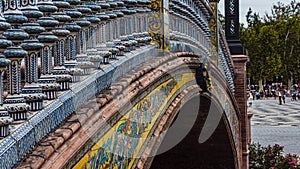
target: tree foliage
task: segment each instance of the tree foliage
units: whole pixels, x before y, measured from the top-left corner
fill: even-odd
[[[250,57],[250,61],[248,64],[248,71],[254,80],[270,80],[272,81],[275,76],[283,76],[286,81],[293,75],[295,80],[299,82],[300,78],[300,6],[300,2],[292,1],[286,5],[279,2],[271,8],[271,15],[265,14],[262,18],[258,13],[254,12],[250,8],[246,16],[248,27],[241,26],[241,39],[246,50],[246,54]]]

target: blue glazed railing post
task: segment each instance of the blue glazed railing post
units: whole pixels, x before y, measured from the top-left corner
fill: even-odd
[[[65,23],[71,20],[71,17],[67,15],[63,12],[63,10],[70,7],[69,3],[63,0],[53,0],[54,5],[58,8],[58,11],[54,13],[51,15],[55,20],[59,21],[59,23],[58,27],[52,30],[53,34],[57,36],[58,40],[55,42],[53,50],[54,62],[54,68],[52,72],[57,82],[61,85],[60,90],[68,90],[72,77],[66,69],[64,65],[65,61],[65,40],[68,35],[69,37],[70,31],[68,30],[64,27]]]
[[[60,39],[54,44],[54,66],[64,66],[65,56],[65,40],[66,38],[70,33],[71,32],[64,28],[65,23],[71,20],[71,17],[67,15],[63,12],[63,10],[70,7],[70,5],[68,2],[61,0],[54,0],[53,2],[54,4],[58,9],[59,10],[51,15],[55,20],[59,21],[59,24],[57,28],[51,31]]]
[[[7,69],[8,87],[8,95],[5,101],[5,106],[10,115],[15,121],[27,119],[27,113],[30,107],[26,103],[26,101],[21,94],[21,60],[28,55],[28,52],[22,49],[21,45],[22,41],[29,38],[29,34],[18,28],[21,24],[28,21],[27,17],[23,16],[22,12],[19,9],[20,5],[20,1],[14,0],[6,0],[7,6],[4,7],[4,16],[8,22],[12,25],[13,29],[6,30],[3,34],[7,39],[13,41],[13,46],[9,47],[4,51],[4,55],[11,61]]]
[[[53,70],[52,67],[53,48],[52,47],[54,43],[58,40],[58,37],[53,34],[52,30],[57,26],[58,26],[59,22],[52,17],[51,18],[51,14],[57,11],[58,9],[55,5],[54,7],[52,0],[41,0],[43,1],[38,1],[37,5],[39,9],[39,10],[43,12],[44,16],[38,19],[37,22],[47,30],[43,33],[39,33],[38,40],[44,44],[44,47],[40,50],[41,66],[41,75],[38,81],[41,87],[43,92],[46,96],[46,100],[51,100],[57,98],[57,93],[60,88],[60,85],[56,83],[56,79],[54,75],[52,75]]]
[[[76,9],[76,6],[80,4],[81,2],[77,0],[68,0],[66,1],[70,4],[69,8],[64,10],[64,13],[70,17],[71,18],[64,26],[64,28],[70,32],[65,41],[65,54],[66,58],[64,65],[67,69],[67,70],[72,77],[72,82],[78,82],[83,74],[83,70],[79,68],[78,62],[76,60],[76,55],[78,51],[79,48],[77,47],[78,43],[76,41],[78,38],[79,31],[83,29],[82,28],[80,24],[81,19],[78,19],[83,15],[80,11]],[[76,23],[77,20],[79,20],[79,24]],[[86,24],[85,21],[84,19],[83,24]]]
[[[2,12],[3,7],[2,0],[0,3],[0,47],[0,82],[1,80],[0,87],[0,105],[2,108],[4,101],[4,91],[3,78],[3,74],[7,67],[7,66],[12,62],[4,57],[6,56],[3,56],[3,53],[6,48],[13,45],[11,41],[6,39],[2,34],[3,32],[11,27],[12,26],[8,23],[6,21],[3,17],[3,10]]]
[[[87,75],[91,73],[91,69],[94,66],[92,62],[90,62],[90,58],[87,55],[87,40],[88,35],[87,35],[89,28],[89,26],[95,25],[94,20],[96,18],[90,15],[89,15],[92,11],[84,2],[83,5],[77,5],[76,7],[78,11],[82,13],[82,17],[75,21],[82,29],[80,31],[76,39],[77,39],[77,47],[78,47],[76,59],[80,68],[83,70],[83,75]],[[97,21],[95,22],[99,21],[101,21],[97,18],[96,17]]]
[[[77,50],[76,45],[76,37],[81,29],[81,28],[75,21],[82,16],[82,13],[75,9],[73,9],[73,6],[79,4],[80,1],[72,0],[67,1],[70,3],[71,7],[63,11],[71,18],[69,22],[64,25],[64,28],[70,31],[70,34],[67,39],[68,42],[66,42],[66,60],[75,60],[76,58],[76,54]]]
[[[52,17],[51,18],[51,13],[55,13],[58,9],[55,5],[54,7],[52,0],[41,0],[43,1],[38,1],[37,5],[39,9],[39,10],[43,12],[44,16],[38,19],[37,22],[46,29],[46,32],[41,33],[38,37],[39,41],[40,41],[45,44],[44,45],[40,52],[41,62],[41,74],[44,75],[50,75],[52,72],[52,57],[53,55],[52,50],[52,46],[54,42],[58,40],[58,37],[53,34],[52,31],[57,25],[58,27],[59,22]]]
[[[92,63],[94,68],[100,68],[100,62],[102,61],[102,57],[100,56],[100,52],[98,52],[96,48],[97,40],[98,39],[96,35],[97,31],[97,30],[99,27],[99,23],[101,23],[102,16],[99,16],[99,13],[102,8],[100,5],[92,1],[88,1],[85,3],[87,7],[91,9],[91,12],[88,13],[88,15],[86,15],[86,18],[91,24],[86,31],[86,38],[87,44],[86,42],[87,47],[86,52],[87,56],[86,61],[85,61],[81,63],[81,67],[83,67],[85,63],[85,68],[89,62]],[[82,59],[82,55],[78,57],[81,57]],[[83,69],[87,70],[86,68]]]
[[[0,137],[7,137],[5,136],[9,135],[9,125],[13,122],[13,118],[10,117],[8,111],[3,107],[4,99],[3,82],[3,78],[4,70],[6,69],[6,65],[10,64],[10,60],[6,59],[2,56],[0,56],[0,83],[1,87],[0,92],[0,127]]]
[[[98,24],[97,28],[97,32],[99,36],[97,43],[97,51],[99,52],[99,56],[102,57],[102,61],[101,63],[105,64],[109,64],[109,58],[112,54],[107,48],[105,43],[108,41],[106,34],[107,29],[106,31],[107,24],[109,21],[111,17],[106,12],[110,6],[110,4],[109,3],[102,0],[101,0],[97,3],[100,7],[101,5],[101,13],[100,11],[95,15],[102,21]]]
[[[30,0],[26,1],[21,1],[21,9],[23,13],[29,20],[29,22],[22,24],[22,29],[26,31],[30,35],[30,39],[24,41],[22,45],[23,49],[27,50],[29,54],[25,58],[25,85],[22,92],[25,97],[26,101],[30,106],[30,110],[33,111],[41,110],[43,107],[43,101],[46,96],[42,93],[42,89],[38,83],[37,85],[38,79],[38,53],[45,45],[41,43],[35,38],[40,34],[46,30],[35,21],[39,18],[43,16],[43,14],[37,7],[37,0]]]

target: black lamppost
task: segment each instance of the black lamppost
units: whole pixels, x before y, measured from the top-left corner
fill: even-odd
[[[278,76],[276,76],[276,90],[278,87]]]
[[[251,85],[251,81],[250,80],[251,74],[249,73],[247,73],[247,77],[248,85],[250,86]]]

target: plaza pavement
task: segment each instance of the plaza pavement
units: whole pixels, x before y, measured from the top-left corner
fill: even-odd
[[[254,100],[251,108],[247,108],[254,114],[251,121],[252,125],[251,133],[252,131],[252,142],[259,143],[264,146],[278,144],[284,146],[284,153],[287,154],[287,153],[296,154],[300,155],[300,101],[291,101],[291,98],[286,98],[286,104],[279,105],[278,97],[275,101],[272,97],[272,99],[260,100]]]

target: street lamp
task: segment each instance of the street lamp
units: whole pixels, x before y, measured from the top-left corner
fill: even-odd
[[[276,76],[276,91],[278,88],[278,76]]]
[[[247,73],[247,75],[248,85],[252,85],[249,83],[251,83],[250,78],[251,74],[249,73]]]

